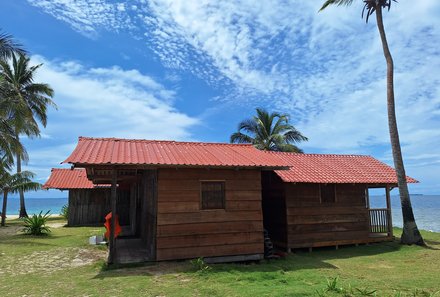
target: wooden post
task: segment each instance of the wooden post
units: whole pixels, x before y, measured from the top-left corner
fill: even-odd
[[[117,190],[117,170],[113,168],[112,173],[111,194],[111,211],[112,215],[111,220],[110,230],[109,247],[108,264],[113,264],[115,259],[116,250],[115,243],[115,237],[114,239],[115,231],[116,212]]]
[[[393,232],[392,217],[391,209],[390,190],[390,186],[387,184],[385,189],[386,193],[387,212],[388,220],[388,236],[393,236]]]

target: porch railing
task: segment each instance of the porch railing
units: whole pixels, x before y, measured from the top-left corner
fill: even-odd
[[[391,232],[390,221],[390,212],[388,209],[384,208],[379,208],[381,209],[369,209],[370,225],[370,233],[385,233],[389,234]]]

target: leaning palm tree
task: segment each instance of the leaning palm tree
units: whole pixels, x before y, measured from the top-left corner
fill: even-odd
[[[230,143],[252,143],[257,149],[271,151],[295,152],[302,153],[302,150],[294,144],[303,141],[308,141],[307,137],[303,136],[294,126],[289,123],[289,118],[287,114],[281,114],[276,112],[270,113],[263,109],[259,108],[256,109],[257,115],[243,121],[238,126],[238,131],[232,134],[230,138]]]
[[[20,135],[25,135],[29,137],[40,136],[39,121],[45,128],[47,123],[47,110],[48,106],[57,107],[52,100],[53,92],[49,85],[41,83],[34,83],[34,75],[37,70],[42,64],[34,66],[29,65],[29,58],[21,54],[17,57],[13,52],[11,56],[12,65],[6,61],[0,60],[0,74],[3,78],[2,84],[7,91],[8,95],[2,99],[1,105],[3,113],[7,114],[12,121],[12,126],[14,129],[15,137],[20,141]],[[20,189],[20,208],[19,217],[27,217],[24,198],[24,193]],[[16,152],[16,161],[17,173],[21,173],[23,150],[19,148]]]
[[[41,184],[32,181],[31,179],[35,176],[32,172],[28,171],[24,171],[20,173],[16,173],[11,175],[7,170],[0,170],[0,193],[3,194],[3,199],[1,217],[1,226],[5,226],[5,221],[6,215],[8,194],[29,191],[33,190],[37,190],[41,188]]]
[[[390,9],[392,1],[397,2],[394,0],[363,0],[364,6],[361,17],[365,14],[367,23],[370,16],[375,13],[377,25],[381,40],[384,54],[387,66],[387,101],[388,119],[390,138],[392,149],[394,163],[396,171],[402,210],[403,224],[403,232],[401,238],[401,242],[405,244],[413,244],[424,245],[424,241],[418,229],[414,216],[409,194],[400,143],[399,137],[395,110],[394,87],[393,74],[394,76],[394,68],[392,56],[389,49],[384,27],[383,23],[382,10],[384,8]],[[352,4],[353,0],[327,0],[323,5],[320,10],[321,11],[330,5],[348,5]]]
[[[11,35],[5,33],[0,30],[0,59],[4,60],[11,57],[13,53],[17,53],[26,54],[26,52],[19,43],[16,42]]]

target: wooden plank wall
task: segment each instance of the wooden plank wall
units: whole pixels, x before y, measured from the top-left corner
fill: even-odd
[[[68,207],[69,207],[68,226],[86,226],[101,225],[105,222],[105,217],[110,211],[110,189],[106,188],[107,189],[75,189],[69,190]],[[129,205],[130,201],[129,196],[129,191],[118,191],[118,210],[120,218],[120,224],[125,225],[129,224]]]
[[[272,171],[262,172],[262,202],[264,222],[264,227],[268,232],[272,242],[277,246],[283,247],[287,247],[287,223],[286,210],[285,189],[284,184],[280,178]]]
[[[368,242],[369,236],[369,230],[368,211],[365,200],[365,185],[341,184],[336,184],[336,202],[323,204],[320,201],[320,191],[319,184],[300,184],[286,183],[286,196],[288,235],[288,248],[307,247],[326,246],[364,242]]]
[[[180,169],[158,169],[157,240],[157,260],[164,260],[251,254],[263,254],[264,250],[263,241],[263,222],[261,204],[261,174],[260,170]],[[200,180],[225,180],[225,196],[226,202],[225,209],[217,210],[200,210]]]

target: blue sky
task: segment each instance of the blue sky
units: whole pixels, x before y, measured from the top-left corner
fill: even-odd
[[[55,90],[55,101],[60,109],[49,111],[49,122],[40,139],[25,140],[31,158],[26,168],[37,173],[40,182],[44,182],[50,174],[50,167],[57,167],[68,156],[75,146],[78,136],[115,137],[227,142],[239,121],[252,115],[256,107],[289,113],[292,123],[311,140],[301,146],[308,153],[369,154],[392,166],[386,114],[385,64],[374,19],[367,25],[360,17],[362,2],[357,0],[352,7],[332,8],[318,14],[321,1],[258,1],[242,0],[226,1],[178,0],[146,1],[64,0],[30,1],[1,1],[0,28],[16,37],[32,54],[33,63],[44,63],[35,80],[49,83]],[[396,104],[402,145],[407,173],[422,183],[410,186],[413,193],[440,194],[440,1],[424,0],[414,6],[413,1],[399,1],[384,16],[389,42],[395,61]],[[27,196],[66,196],[56,191],[34,193]]]

